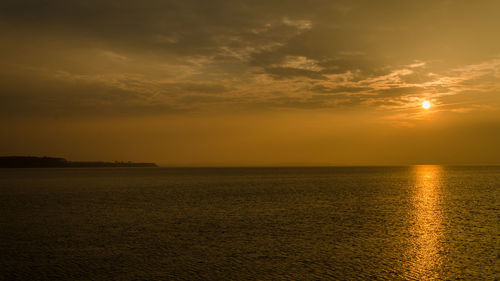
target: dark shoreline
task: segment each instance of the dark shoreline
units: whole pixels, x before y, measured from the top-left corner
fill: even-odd
[[[20,156],[19,156],[5,156],[0,158],[0,168],[78,168],[101,167],[159,167],[154,163],[147,163],[125,162],[114,162],[92,161],[69,161],[63,158],[49,157]]]

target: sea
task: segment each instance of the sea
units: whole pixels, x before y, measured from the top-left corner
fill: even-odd
[[[0,169],[0,280],[500,280],[500,167],[405,166],[401,167],[277,167],[225,168],[96,168]]]

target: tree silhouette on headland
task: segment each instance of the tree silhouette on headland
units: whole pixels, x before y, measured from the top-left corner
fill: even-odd
[[[112,162],[90,161],[85,162],[79,161],[69,161],[63,158],[49,157],[21,156],[5,156],[0,158],[0,168],[45,168],[88,167],[157,167],[156,163],[145,163],[123,162]]]

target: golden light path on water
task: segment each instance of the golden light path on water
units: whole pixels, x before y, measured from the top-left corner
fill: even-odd
[[[413,210],[411,215],[412,219],[412,228],[410,231],[411,238],[409,250],[407,254],[408,265],[406,274],[407,279],[412,280],[435,280],[440,278],[439,273],[439,269],[443,259],[441,249],[443,237],[443,218],[441,190],[443,167],[439,166],[428,165],[424,166],[415,166],[415,178],[414,193],[412,197]]]

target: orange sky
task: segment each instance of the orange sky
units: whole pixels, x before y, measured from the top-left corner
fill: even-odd
[[[0,3],[0,29],[3,35],[0,50],[0,155],[44,155],[65,157],[72,160],[111,160],[153,161],[165,165],[395,165],[418,164],[500,164],[500,18],[500,2],[496,1],[257,1],[240,0],[228,1],[63,1],[7,0]],[[433,104],[429,110],[422,109],[421,103],[427,99]]]

